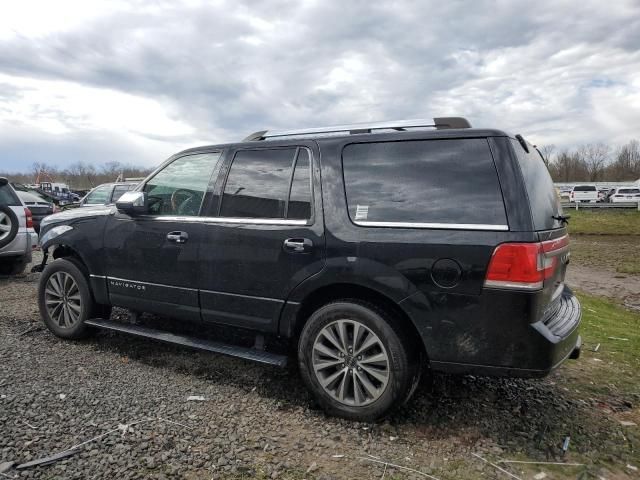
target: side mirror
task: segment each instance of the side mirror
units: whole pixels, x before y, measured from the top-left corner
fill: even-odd
[[[148,209],[147,200],[147,196],[145,192],[131,191],[129,192],[125,192],[116,202],[116,208],[120,211],[132,215],[147,213]]]

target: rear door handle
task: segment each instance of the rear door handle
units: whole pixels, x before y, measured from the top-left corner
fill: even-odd
[[[308,253],[313,249],[313,244],[310,239],[302,238],[289,238],[284,240],[283,247],[286,252],[293,253]]]
[[[168,241],[180,244],[186,243],[189,237],[187,233],[188,232],[178,231],[172,231],[174,232],[169,232],[166,237]]]

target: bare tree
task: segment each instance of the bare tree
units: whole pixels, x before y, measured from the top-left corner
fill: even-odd
[[[602,175],[606,165],[610,157],[610,148],[608,145],[601,143],[595,143],[591,144],[587,144],[578,148],[578,154],[584,162],[586,167],[589,181],[597,181]]]
[[[553,144],[548,144],[538,148],[539,151],[542,156],[543,160],[547,166],[548,168],[549,166],[553,155],[556,149],[555,145]]]

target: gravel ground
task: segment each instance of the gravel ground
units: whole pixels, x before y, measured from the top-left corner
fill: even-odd
[[[437,376],[432,382],[424,381],[412,402],[381,424],[360,424],[327,417],[310,400],[295,371],[260,366],[240,360],[187,350],[106,332],[80,342],[66,342],[55,337],[41,326],[35,299],[38,274],[27,274],[0,281],[0,462],[22,463],[59,452],[100,435],[104,437],[86,444],[76,454],[50,465],[21,470],[9,469],[3,475],[12,478],[208,478],[314,478],[318,479],[421,478],[425,476],[370,461],[375,458],[418,470],[441,479],[480,478],[507,478],[471,454],[475,453],[491,459],[512,457],[568,461],[574,456],[598,458],[606,446],[605,425],[592,417],[592,406],[567,396],[562,384],[562,369],[543,381]],[[566,457],[561,457],[560,445],[567,434],[576,439]],[[507,467],[527,479],[541,471]],[[588,470],[595,475],[607,475],[599,466]],[[594,431],[594,436],[584,435],[585,426]],[[188,400],[188,396],[203,396],[203,401]]]

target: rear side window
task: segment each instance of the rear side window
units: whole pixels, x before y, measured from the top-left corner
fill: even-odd
[[[307,149],[300,149],[295,168],[291,188],[290,198],[287,213],[287,218],[294,219],[307,219],[311,217],[311,172],[309,155]]]
[[[541,155],[534,147],[530,146],[528,154],[517,140],[511,139],[512,146],[516,154],[523,178],[529,201],[532,215],[533,224],[535,230],[545,230],[562,227],[561,223],[553,218],[563,214],[559,199],[550,175]],[[595,187],[589,187],[595,192]]]
[[[238,151],[233,160],[225,186],[221,205],[220,216],[227,217],[269,219],[309,219],[311,214],[310,159],[307,149],[295,148],[247,150]]]
[[[578,186],[574,187],[573,191],[578,191],[591,192],[596,191],[596,187],[594,186],[586,185],[584,186]]]
[[[501,191],[494,163],[486,139],[453,139],[353,144],[346,146],[343,152],[343,168],[349,215],[356,224],[375,226],[400,226],[410,222],[418,227],[449,228],[474,228],[504,230],[508,229]]]
[[[134,184],[130,185],[116,185],[114,188],[112,196],[111,202],[114,203],[125,193],[135,188]]]
[[[15,206],[20,206],[21,204],[17,196],[9,185],[0,186],[0,205]]]

